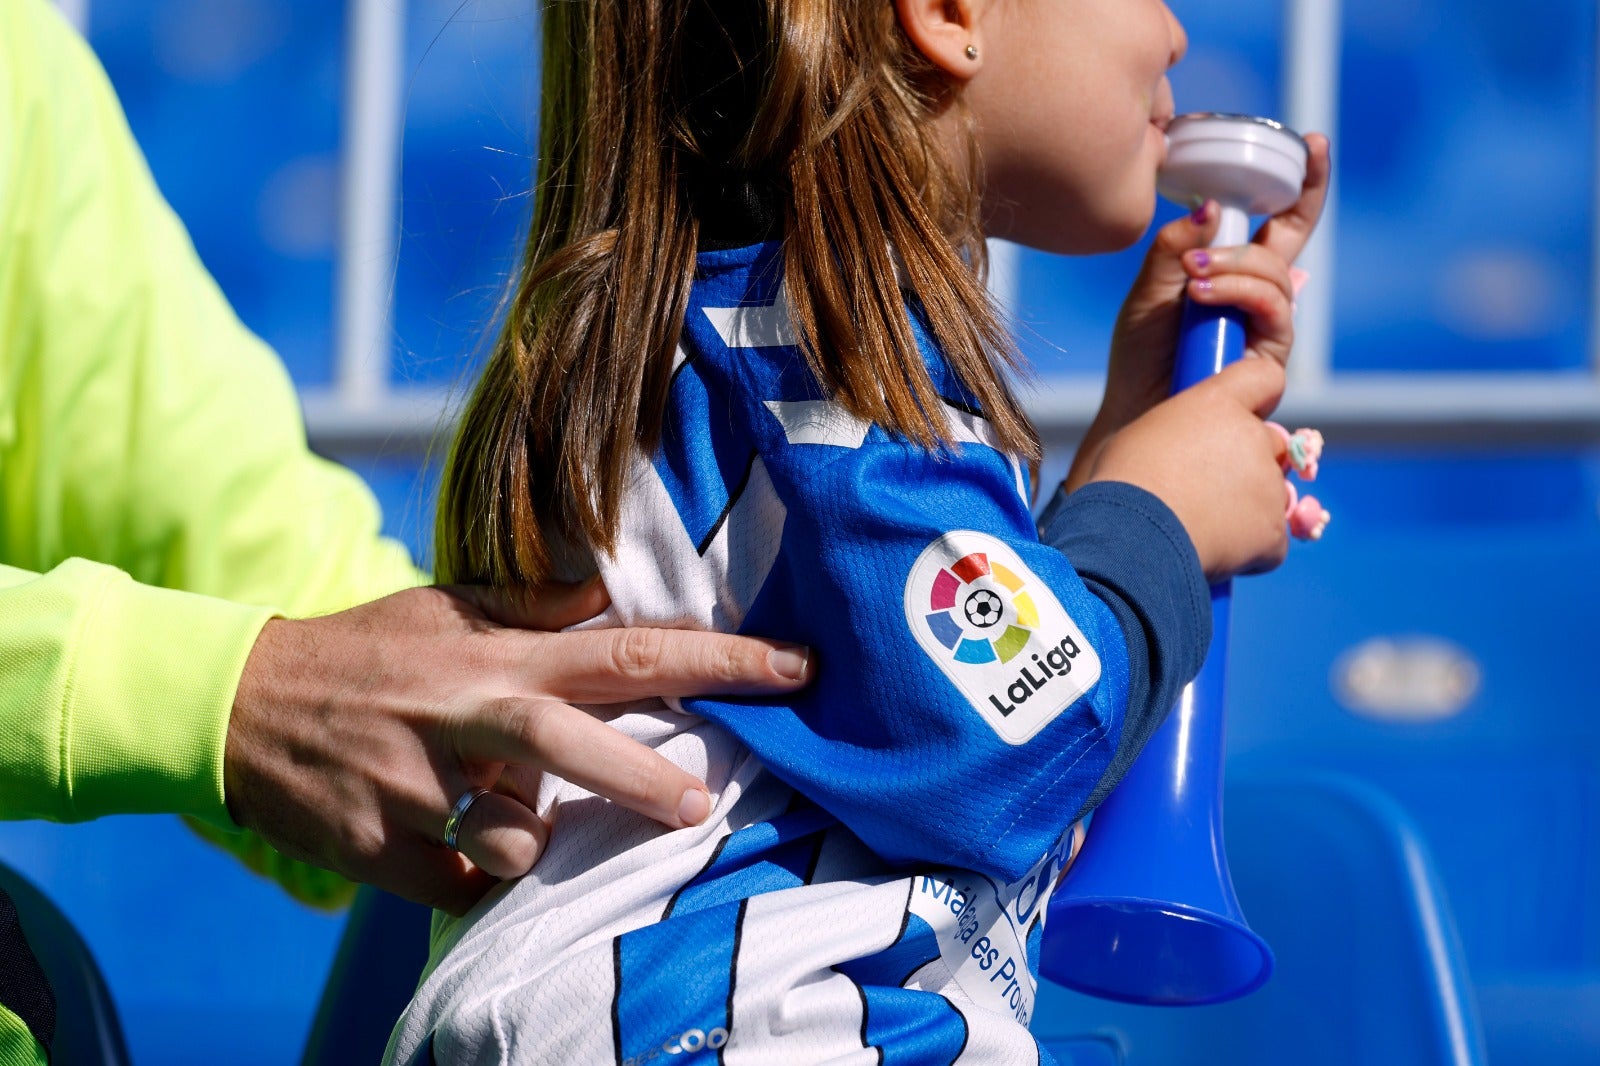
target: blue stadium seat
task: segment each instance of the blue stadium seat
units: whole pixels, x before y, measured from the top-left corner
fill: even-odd
[[[1415,826],[1403,810],[1380,790],[1338,774],[1235,781],[1226,795],[1226,829],[1234,882],[1249,922],[1272,944],[1278,969],[1262,991],[1233,1003],[1197,1008],[1138,1007],[1091,999],[1044,981],[1036,1004],[1034,1029],[1066,1066],[1097,1066],[1101,1063],[1254,1066],[1260,1064],[1399,1066],[1480,1066],[1486,1062],[1475,1004],[1446,900]]]
[[[339,1066],[380,1061],[395,1022],[410,999],[427,958],[430,909],[369,887],[362,887],[352,907],[310,1035],[301,1066]]]
[[[38,888],[7,864],[0,861],[0,890],[13,901],[24,936],[53,990],[56,1002],[56,1028],[50,1049],[53,1066],[127,1066],[130,1061],[115,1004],[94,957],[71,922]]]
[[[1280,573],[1243,583],[1236,610],[1230,705],[1230,768],[1237,773],[1314,768],[1359,777],[1394,797],[1426,840],[1452,904],[1472,979],[1479,988],[1485,1037],[1497,1066],[1600,1061],[1600,1003],[1600,897],[1594,890],[1600,856],[1600,719],[1592,713],[1589,673],[1600,623],[1600,542],[1593,520],[1593,474],[1549,455],[1437,463],[1434,478],[1417,479],[1455,518],[1427,521],[1413,493],[1330,467],[1326,497],[1349,500],[1346,532],[1293,559]],[[1411,635],[1441,638],[1463,650],[1481,674],[1478,690],[1457,715],[1435,721],[1384,721],[1352,713],[1339,703],[1329,683],[1344,652],[1372,638]]]

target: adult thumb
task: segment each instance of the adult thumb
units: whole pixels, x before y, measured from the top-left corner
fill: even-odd
[[[1222,390],[1243,406],[1263,418],[1272,414],[1281,400],[1286,384],[1286,376],[1283,366],[1273,359],[1260,357],[1246,357],[1224,368],[1221,372],[1201,385],[1205,387]]]

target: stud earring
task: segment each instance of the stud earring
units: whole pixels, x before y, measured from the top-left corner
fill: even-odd
[[[970,44],[965,47],[965,56],[970,61],[975,61],[978,57],[978,49],[973,45]]]

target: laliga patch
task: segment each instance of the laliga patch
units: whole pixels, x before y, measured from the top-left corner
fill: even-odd
[[[932,543],[915,561],[905,587],[906,621],[919,644],[1005,743],[1024,744],[1095,684],[1102,671],[1098,656],[1048,587],[999,539],[974,531],[952,531]]]

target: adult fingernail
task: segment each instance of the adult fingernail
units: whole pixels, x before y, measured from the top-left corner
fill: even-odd
[[[708,793],[701,789],[689,789],[682,796],[678,810],[679,820],[686,826],[700,825],[709,816],[711,809],[711,800]]]
[[[774,649],[769,654],[769,664],[776,673],[791,680],[804,680],[807,674],[810,655],[810,649],[803,646],[792,646]]]

